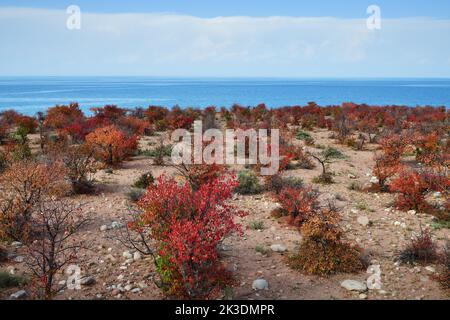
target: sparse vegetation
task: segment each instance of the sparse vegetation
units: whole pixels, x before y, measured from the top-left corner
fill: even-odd
[[[245,170],[238,173],[238,180],[239,184],[236,190],[239,194],[246,195],[257,194],[261,192],[262,188],[260,184],[259,179],[255,172],[254,172],[250,170]]]
[[[435,262],[438,258],[437,250],[437,246],[433,240],[430,231],[425,229],[421,229],[420,234],[414,237],[406,247],[399,253],[397,257],[398,261],[402,262],[407,264],[420,263],[426,264]]]

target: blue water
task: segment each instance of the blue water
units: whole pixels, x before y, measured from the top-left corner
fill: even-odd
[[[312,100],[320,105],[335,105],[344,102],[366,103],[373,105],[400,105],[415,106],[419,105],[450,106],[450,79],[405,79],[373,80],[301,79],[297,80],[285,79],[217,79],[173,78],[111,77],[20,77],[11,78],[0,77],[0,110],[14,109],[22,113],[32,115],[39,111],[43,111],[57,104],[67,104],[71,102],[78,102],[86,112],[91,107],[114,104],[124,107],[146,107],[150,105],[160,105],[170,107],[174,105],[204,107],[212,105],[228,107],[235,103],[247,106],[264,102],[269,107],[273,108],[290,105],[304,105]]]

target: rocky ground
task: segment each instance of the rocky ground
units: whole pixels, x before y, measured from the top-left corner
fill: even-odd
[[[252,196],[235,195],[233,202],[239,207],[248,211],[249,215],[240,221],[244,227],[244,238],[232,237],[226,240],[223,246],[223,259],[236,276],[238,285],[224,293],[226,298],[247,299],[448,299],[448,293],[442,291],[432,276],[439,273],[439,266],[433,265],[406,266],[395,263],[394,256],[422,226],[432,228],[432,216],[411,211],[405,213],[392,208],[393,194],[364,193],[347,189],[350,183],[357,181],[364,185],[370,181],[374,145],[369,145],[367,151],[354,151],[349,148],[334,144],[327,131],[317,130],[312,133],[317,145],[335,146],[346,155],[345,159],[335,161],[331,166],[334,176],[335,183],[330,185],[314,185],[322,194],[321,199],[334,199],[342,210],[343,226],[348,238],[362,246],[370,257],[372,265],[380,265],[382,289],[368,290],[365,281],[372,275],[368,273],[352,274],[341,274],[325,278],[304,275],[288,267],[285,258],[296,251],[301,239],[299,232],[280,219],[273,218],[270,213],[277,205],[268,193]],[[55,299],[160,299],[164,298],[153,282],[154,268],[151,260],[122,246],[113,236],[121,227],[125,221],[129,205],[127,194],[134,181],[144,172],[151,171],[155,177],[163,173],[176,174],[172,168],[153,166],[150,158],[139,156],[123,164],[122,168],[115,170],[111,173],[98,172],[96,178],[99,191],[97,195],[75,197],[76,201],[83,203],[93,222],[78,235],[89,243],[89,249],[80,253],[82,260],[80,264],[83,278],[81,290],[62,289]],[[0,264],[0,270],[20,275],[24,272],[23,250],[18,243],[9,245],[10,258],[6,263]],[[320,173],[320,167],[310,170],[288,170],[288,175],[300,177],[307,183],[312,183],[312,179]],[[450,236],[450,231],[444,228],[432,231],[440,247]],[[0,292],[0,297],[7,298],[17,292],[16,298],[22,298],[19,287]],[[254,230],[248,226],[254,221],[263,222],[262,230]],[[143,148],[148,148],[155,138],[146,138],[140,142]],[[60,273],[58,281],[63,288],[68,276]],[[434,201],[442,201],[437,194]]]

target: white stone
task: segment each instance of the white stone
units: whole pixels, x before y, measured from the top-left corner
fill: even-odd
[[[103,225],[99,228],[101,229],[99,230],[103,232],[108,230],[108,226],[107,225]]]
[[[128,251],[124,251],[126,252],[123,252],[122,256],[126,259],[128,260],[129,259],[133,259],[133,255]]]
[[[22,245],[22,243],[17,241],[15,241],[11,243],[11,246],[17,248],[21,247]]]
[[[360,216],[357,218],[357,222],[361,225],[364,226],[364,227],[369,225],[370,223],[370,221],[368,217],[366,216]]]
[[[411,215],[416,215],[416,211],[414,210],[409,210],[407,213]]]
[[[10,299],[13,300],[18,300],[23,299],[27,297],[27,292],[25,290],[21,290],[16,292],[15,293],[10,295]]]
[[[16,256],[14,259],[15,262],[18,263],[22,263],[24,261],[24,257],[22,256]]]
[[[434,267],[430,266],[428,266],[424,268],[426,269],[426,270],[432,273],[436,273],[434,272],[436,271]]]
[[[367,286],[365,283],[354,280],[343,280],[345,281],[341,282],[341,286],[350,291],[365,292],[367,291]]]
[[[131,291],[133,288],[133,286],[132,285],[128,285],[123,288],[127,291]]]
[[[253,280],[252,289],[255,290],[268,290],[268,282],[264,279],[258,279],[254,281]]]
[[[140,253],[139,252],[135,252],[133,255],[134,262],[135,261],[141,260],[141,258],[142,258]]]
[[[375,176],[372,176],[370,180],[370,183],[374,184],[378,184],[379,183],[379,179]]]
[[[271,246],[271,250],[275,252],[285,252],[287,250],[286,247],[286,246],[279,244],[274,244],[272,245]]]

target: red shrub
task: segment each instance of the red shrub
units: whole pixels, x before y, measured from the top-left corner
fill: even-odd
[[[293,225],[300,226],[306,221],[315,213],[316,213],[319,207],[318,198],[319,195],[317,191],[313,190],[312,187],[296,188],[287,187],[282,189],[280,193],[277,197],[283,209],[289,216],[289,222]]]
[[[234,217],[245,215],[227,202],[238,182],[225,178],[221,178],[203,185],[198,191],[193,190],[188,183],[180,186],[175,180],[160,177],[155,185],[151,185],[142,199],[139,203],[144,212],[137,227],[145,225],[151,228],[152,232],[151,237],[156,241],[158,248],[156,260],[156,266],[161,278],[161,286],[168,295],[184,298],[206,298],[211,296],[220,286],[230,282],[230,278],[219,259],[218,246],[225,238],[235,232],[240,231],[240,227],[234,221]]]
[[[192,189],[197,190],[203,185],[217,179],[221,176],[226,172],[226,168],[223,166],[215,164],[211,164],[187,165],[182,164],[175,167],[178,171],[186,180],[190,185]]]
[[[45,126],[52,129],[63,129],[84,118],[83,112],[80,109],[78,104],[74,103],[67,106],[56,106],[48,109],[47,114],[45,121]]]
[[[91,108],[91,111],[94,112],[94,118],[95,118],[104,123],[111,124],[117,124],[118,121],[126,115],[127,111],[126,109],[119,108],[118,106],[114,105],[106,105],[106,106],[99,108]]]
[[[25,129],[26,132],[31,134],[36,132],[36,130],[38,126],[36,119],[32,117],[26,116],[21,116],[17,118],[16,123],[17,126],[22,128]]]
[[[399,208],[405,210],[409,210],[413,209],[418,210],[422,210],[427,209],[428,205],[425,200],[425,194],[428,189],[427,184],[424,179],[419,173],[410,170],[402,169],[399,173],[397,178],[392,181],[390,185],[390,190],[399,193],[396,203]]]
[[[409,244],[397,255],[398,260],[403,263],[407,263],[412,264],[417,262],[424,263],[431,263],[435,262],[438,258],[437,249],[436,243],[432,239],[431,233],[427,230],[421,230],[421,233],[411,240]]]
[[[144,112],[147,119],[150,123],[155,124],[157,124],[155,123],[162,120],[168,115],[169,111],[166,108],[157,106],[149,106],[147,110]]]

